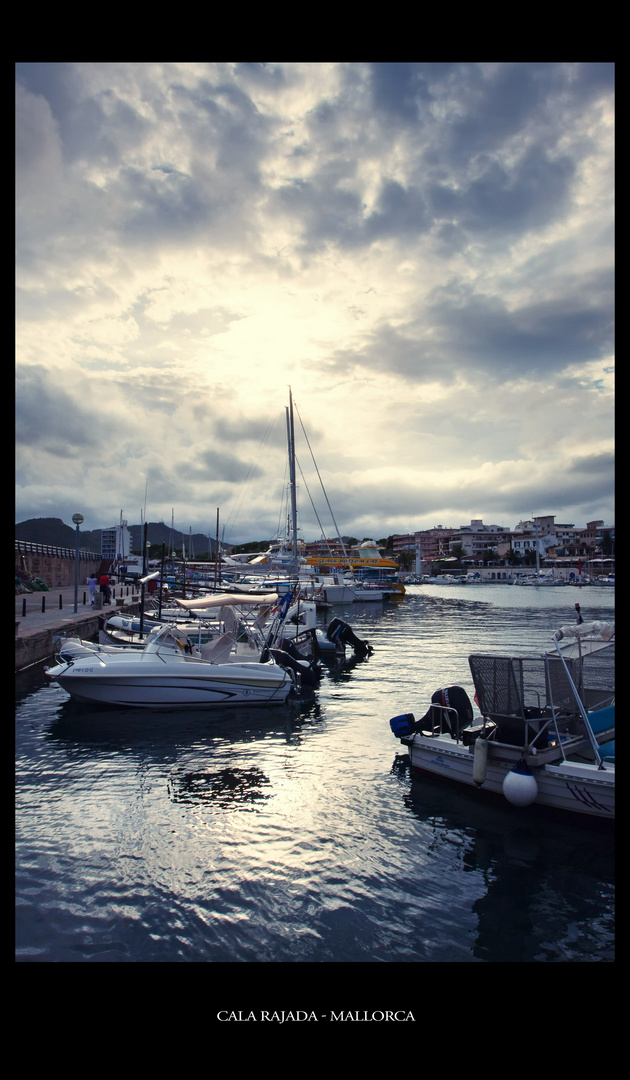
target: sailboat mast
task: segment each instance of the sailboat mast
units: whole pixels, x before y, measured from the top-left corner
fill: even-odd
[[[296,574],[298,569],[297,540],[297,508],[296,489],[295,456],[294,428],[293,405],[291,389],[289,386],[289,408],[287,411],[287,429],[289,464],[291,516],[292,551],[294,564]]]
[[[219,508],[217,508],[216,525],[215,557],[214,584],[216,590],[217,584],[217,575],[220,584],[220,565],[219,542]]]

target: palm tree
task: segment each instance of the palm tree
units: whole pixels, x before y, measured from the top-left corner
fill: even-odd
[[[464,546],[460,543],[455,543],[450,549],[450,553],[457,561],[458,567],[461,567],[461,561],[465,554]]]

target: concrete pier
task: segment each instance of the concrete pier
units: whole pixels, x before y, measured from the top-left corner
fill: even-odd
[[[140,596],[137,589],[125,585],[112,587],[112,603],[101,610],[93,609],[90,604],[87,586],[79,587],[77,609],[74,614],[74,586],[67,586],[46,592],[36,592],[28,594],[15,594],[15,672],[20,671],[34,664],[47,660],[52,660],[54,653],[53,639],[59,636],[92,639],[98,634],[101,615],[110,615],[119,610],[129,614],[139,613],[140,607]],[[45,611],[41,612],[43,599]]]

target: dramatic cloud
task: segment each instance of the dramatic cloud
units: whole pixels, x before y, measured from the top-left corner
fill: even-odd
[[[228,542],[269,537],[284,526],[288,386],[296,401],[300,527],[306,540],[321,534],[311,498],[328,533],[334,530],[321,490],[320,477],[342,532],[377,537],[437,524],[458,526],[475,517],[506,526],[540,512],[580,526],[595,518],[613,524],[613,65],[570,63],[365,63],[336,64],[152,63],[28,63],[16,67],[17,359],[17,519],[83,512],[88,528],[111,525],[121,512],[135,522],[147,491],[147,516],[210,532],[220,506]]]

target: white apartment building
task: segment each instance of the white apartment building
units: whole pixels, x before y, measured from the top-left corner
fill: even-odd
[[[555,521],[555,515],[542,515],[537,516],[530,520],[520,521],[513,531],[515,533],[532,533],[534,536],[537,530],[539,537],[555,534],[556,530]],[[569,526],[563,526],[563,528],[569,528]]]
[[[580,542],[583,531],[571,523],[563,524],[555,523],[555,515],[536,516],[530,521],[521,521],[515,528],[512,544],[513,550],[521,556],[528,551],[536,549],[536,536],[538,539],[538,546],[539,554],[544,557],[551,548],[560,548]]]
[[[512,537],[512,530],[508,527],[496,525],[484,525],[482,519],[472,519],[469,526],[460,526],[458,532],[451,537],[451,548],[457,544],[461,544],[464,552],[464,557],[481,561],[487,549],[489,548],[498,550],[499,546],[509,545]]]
[[[102,530],[101,535],[101,555],[103,559],[119,560],[123,560],[131,554],[131,534],[126,520],[121,518],[119,525]]]
[[[556,546],[555,536],[536,537],[535,533],[527,536],[513,536],[512,541],[512,548],[515,554],[522,556],[531,551],[535,552],[537,546],[540,557],[544,558],[548,550]]]

